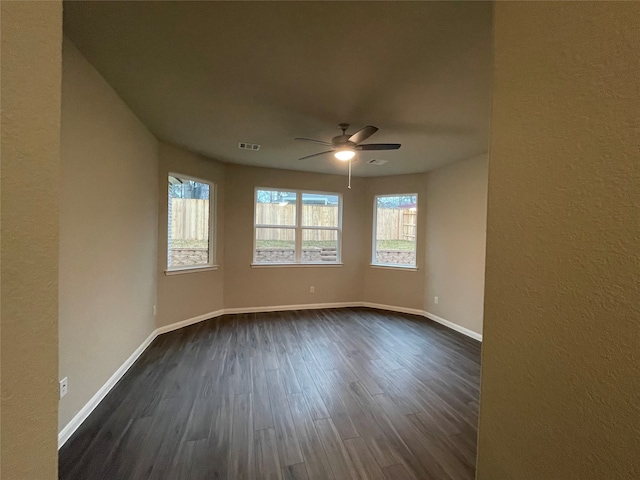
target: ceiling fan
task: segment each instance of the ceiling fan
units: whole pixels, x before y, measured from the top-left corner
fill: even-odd
[[[349,161],[353,159],[357,151],[378,150],[395,150],[400,148],[402,144],[384,144],[380,143],[374,144],[365,144],[361,143],[379,130],[376,126],[368,125],[350,136],[346,132],[350,125],[346,123],[340,123],[338,127],[343,133],[334,137],[330,143],[328,142],[306,138],[296,138],[294,140],[311,142],[332,147],[328,150],[303,157],[298,160],[303,160],[333,152],[335,157],[339,160],[345,161]]]

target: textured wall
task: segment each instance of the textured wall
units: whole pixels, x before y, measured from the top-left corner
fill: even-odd
[[[57,444],[56,440],[58,396],[57,372],[58,356],[58,190],[60,150],[60,93],[61,73],[62,5],[60,1],[34,2],[1,2],[1,7],[1,139],[2,161],[1,202],[1,300],[2,310],[0,352],[1,384],[0,426],[1,430],[0,471],[3,479],[28,480],[33,479],[44,480],[57,478]]]
[[[215,311],[223,308],[223,284],[224,266],[222,261],[224,254],[224,226],[225,222],[224,201],[224,165],[178,147],[160,143],[159,171],[157,187],[159,199],[157,277],[158,275],[158,298],[157,325],[162,326],[177,322]],[[196,272],[168,276],[164,274],[167,267],[168,177],[169,172],[182,174],[211,181],[216,184],[216,263],[220,264],[219,270]]]
[[[429,172],[427,184],[426,241],[426,277],[424,307],[426,311],[478,333],[482,334],[484,295],[485,253],[487,202],[487,181],[488,167],[486,154],[472,159],[466,160]],[[434,301],[435,296],[440,297],[437,305]]]
[[[578,479],[610,480],[640,478],[640,302],[640,186],[640,27],[640,2],[495,3],[495,77],[490,162],[485,311],[478,466],[479,480]]]
[[[148,336],[155,328],[153,306],[156,299],[157,216],[158,206],[157,183],[157,141],[70,41],[65,40],[63,51],[61,188],[60,195],[60,377],[69,377],[69,393],[60,401],[59,428],[63,428]]]

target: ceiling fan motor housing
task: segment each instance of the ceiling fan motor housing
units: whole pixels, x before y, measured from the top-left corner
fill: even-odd
[[[355,147],[355,143],[349,141],[350,135],[342,134],[344,135],[340,135],[333,137],[332,142],[335,147]]]

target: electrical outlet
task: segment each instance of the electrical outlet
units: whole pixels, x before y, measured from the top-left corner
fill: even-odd
[[[311,294],[315,293],[315,286],[310,286],[310,290],[309,290]]]
[[[68,381],[67,377],[66,377],[59,381],[60,385],[60,398],[62,398],[67,394],[68,390]]]
[[[438,296],[435,296],[434,299],[434,303],[437,304],[439,303],[439,299]]]

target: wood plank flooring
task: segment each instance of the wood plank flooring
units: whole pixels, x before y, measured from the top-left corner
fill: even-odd
[[[474,479],[480,371],[480,343],[427,320],[407,315],[364,308],[351,308],[223,316],[159,336],[59,452],[59,478],[63,480],[197,480],[201,479],[310,480],[465,480]]]

